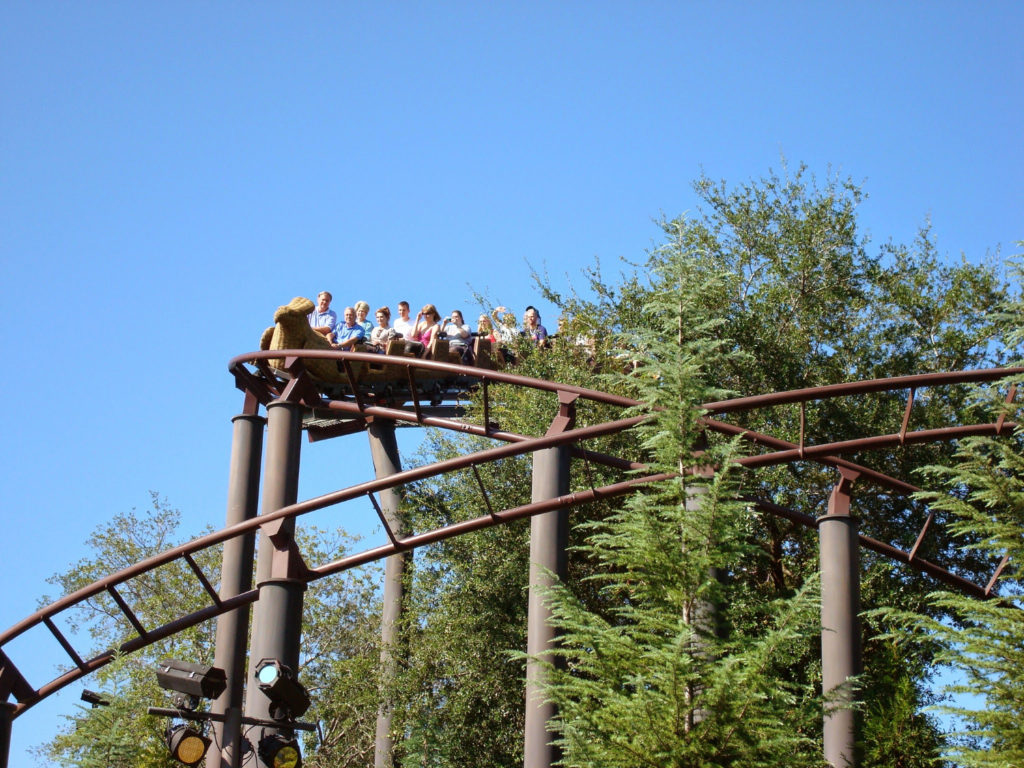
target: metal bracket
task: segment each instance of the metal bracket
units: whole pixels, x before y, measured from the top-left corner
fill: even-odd
[[[827,516],[850,516],[850,506],[852,487],[856,479],[860,477],[860,472],[840,466],[839,471],[842,478],[835,485],[829,498]]]
[[[574,428],[576,419],[576,412],[575,403],[580,395],[560,390],[558,392],[559,413],[553,420],[547,431],[545,436],[550,436],[563,433]]]

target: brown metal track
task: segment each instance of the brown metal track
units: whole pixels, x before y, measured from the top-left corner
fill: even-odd
[[[502,445],[315,497],[199,538],[142,561],[58,600],[0,634],[0,701],[15,698],[14,718],[42,699],[107,664],[116,654],[134,651],[257,599],[256,588],[238,595],[219,597],[194,560],[195,553],[284,518],[295,517],[363,496],[370,496],[386,489],[454,471],[472,469],[479,484],[487,515],[399,538],[388,529],[388,544],[310,568],[309,582],[413,548],[540,513],[631,493],[641,486],[666,479],[671,475],[637,475],[621,482],[574,493],[551,500],[494,511],[476,468],[483,464],[560,445],[569,445],[577,458],[622,469],[644,469],[643,464],[582,449],[584,442],[630,429],[648,417],[636,415],[536,438],[503,431],[488,423],[480,425],[427,414],[414,391],[412,408],[373,404],[360,392],[351,393],[352,399],[324,397],[303,373],[302,359],[339,359],[354,383],[353,363],[406,367],[410,383],[448,378],[476,382],[487,412],[489,383],[509,384],[626,408],[642,405],[636,400],[595,390],[528,378],[511,373],[416,359],[347,352],[293,350],[256,352],[236,357],[228,364],[237,386],[245,392],[245,409],[248,413],[280,396],[360,422],[370,418],[383,418],[484,436],[506,442]],[[732,425],[710,416],[868,393],[990,381],[1024,375],[1023,368],[931,374],[835,385],[705,404],[705,428],[727,435],[741,435],[751,446],[771,449],[739,460],[751,468],[797,461],[811,461],[859,472],[861,479],[902,495],[917,491],[915,486],[842,458],[846,454],[907,444],[952,439],[969,434],[1009,434],[1017,425],[1003,421],[908,432],[907,424],[913,393],[898,432],[818,445],[804,445],[803,427],[799,444]],[[211,598],[208,606],[158,627],[144,627],[116,588],[161,566],[180,560],[195,575],[198,587]],[[86,660],[60,631],[53,618],[102,593],[111,595],[135,630],[135,635],[118,646]],[[69,669],[37,688],[28,681],[3,649],[16,638],[38,626],[50,632],[68,655]],[[862,535],[860,545],[907,564],[975,597],[989,595],[998,573],[983,587],[916,556],[924,529],[909,552]],[[752,500],[760,509],[813,528],[817,519],[761,500]],[[269,367],[270,359],[285,359],[291,373],[283,375]]]

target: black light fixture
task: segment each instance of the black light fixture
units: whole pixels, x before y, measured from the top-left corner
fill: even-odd
[[[175,697],[176,705],[184,709],[195,710],[201,698],[215,699],[226,689],[226,672],[219,668],[171,659],[162,659],[157,666],[157,679],[162,688],[182,695]]]
[[[101,706],[109,706],[110,702],[97,692],[88,689],[84,689],[81,694],[81,700],[91,705],[94,709]]]
[[[259,742],[258,753],[262,762],[270,768],[301,768],[302,759],[297,740],[288,738],[279,734],[271,734],[263,737]]]
[[[211,741],[210,739],[186,725],[181,724],[168,729],[166,740],[167,746],[173,758],[186,765],[196,765],[203,760]]]
[[[302,715],[310,706],[310,699],[306,690],[296,679],[292,669],[276,659],[264,658],[256,665],[255,674],[260,689],[271,701],[269,713],[272,719],[282,721],[296,718]]]

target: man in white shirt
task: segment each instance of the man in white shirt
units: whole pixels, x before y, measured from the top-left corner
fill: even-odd
[[[410,310],[408,301],[401,301],[397,304],[399,317],[393,321],[393,326],[406,340],[414,340],[414,335],[415,325],[410,318]]]
[[[396,331],[401,334],[405,341],[405,352],[408,354],[413,354],[418,357],[422,357],[424,353],[424,346],[415,337],[415,331],[416,325],[410,318],[410,310],[408,301],[401,301],[397,304],[399,317],[392,324]]]

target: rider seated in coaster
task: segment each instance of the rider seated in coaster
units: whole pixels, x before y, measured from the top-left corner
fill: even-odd
[[[356,323],[364,329],[365,337],[368,341],[374,327],[373,323],[367,319],[370,309],[369,304],[364,301],[359,301],[354,304],[354,308],[356,313]]]
[[[519,330],[516,326],[516,322],[514,314],[504,306],[497,306],[491,313],[491,317],[493,321],[493,333],[499,343],[506,344],[512,344],[520,334]]]
[[[333,297],[329,291],[321,291],[318,295],[315,309],[308,316],[310,326],[316,331],[328,339],[328,341],[333,341],[334,335],[334,329],[337,323],[337,314],[329,308]]]
[[[395,329],[389,326],[390,318],[390,309],[386,306],[377,309],[375,315],[378,325],[371,332],[369,338],[368,351],[373,351],[382,353],[386,351],[388,341],[394,338],[401,338],[401,334]]]
[[[399,317],[394,320],[393,326],[402,336],[405,340],[405,353],[414,355],[418,357],[422,357],[424,353],[424,347],[415,337],[416,324],[409,317],[410,311],[408,302],[403,300],[398,303],[398,311]]]
[[[403,300],[398,302],[398,316],[393,323],[394,328],[408,340],[414,340],[413,333],[415,329],[415,324],[410,318],[410,310],[409,303]]]
[[[496,339],[505,362],[509,363],[515,360],[515,355],[513,350],[516,340],[520,335],[520,330],[515,326],[515,315],[504,306],[500,306],[492,310],[491,316],[494,321],[493,329],[493,335]]]
[[[422,344],[425,349],[429,348],[431,343],[440,331],[440,327],[439,322],[441,319],[439,312],[433,304],[425,304],[417,316],[417,321],[414,333],[415,340]]]
[[[527,307],[524,313],[524,323],[523,334],[533,340],[539,347],[543,347],[547,346],[548,331],[540,322],[541,318],[539,312],[532,305]]]
[[[497,339],[494,333],[490,318],[485,314],[481,314],[478,319],[478,326],[476,334],[478,338],[482,338],[492,343],[496,343]]]
[[[335,327],[335,335],[338,342],[331,345],[335,349],[351,350],[358,344],[365,340],[365,333],[363,327],[356,323],[356,314],[353,307],[346,307],[344,311],[344,324],[340,324]]]
[[[450,316],[444,320],[441,331],[447,338],[449,345],[449,349],[457,352],[464,363],[471,364],[472,349],[471,344],[472,335],[469,325],[464,322],[463,316],[460,310],[453,310]]]

